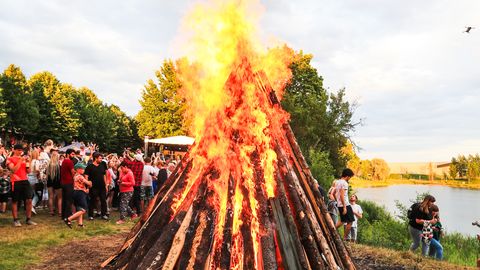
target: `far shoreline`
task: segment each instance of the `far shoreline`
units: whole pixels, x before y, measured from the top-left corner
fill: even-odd
[[[480,190],[480,181],[478,180],[469,181],[453,180],[429,180],[407,179],[398,179],[376,180],[366,180],[357,178],[353,178],[350,182],[351,188],[360,188],[381,187],[385,187],[393,185],[431,185],[446,186],[454,188],[473,189]]]

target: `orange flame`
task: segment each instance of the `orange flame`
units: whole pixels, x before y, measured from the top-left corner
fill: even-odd
[[[257,37],[256,27],[262,8],[257,0],[248,1],[214,1],[198,5],[186,16],[185,25],[187,36],[186,51],[191,62],[185,61],[178,62],[178,71],[182,84],[181,93],[188,103],[188,116],[192,121],[191,133],[195,136],[196,143],[190,151],[193,158],[193,164],[187,180],[187,185],[182,194],[175,200],[172,209],[176,212],[196,181],[201,181],[206,169],[212,165],[220,172],[217,180],[209,180],[207,186],[215,192],[213,198],[209,203],[217,210],[213,250],[218,253],[222,244],[229,197],[228,190],[229,177],[234,177],[235,182],[232,206],[233,212],[232,243],[230,269],[243,269],[243,256],[244,242],[242,238],[241,228],[243,224],[249,224],[253,243],[256,270],[261,268],[260,244],[261,228],[259,217],[259,204],[255,195],[261,193],[268,197],[275,196],[274,166],[277,158],[274,148],[274,136],[282,131],[282,125],[288,118],[288,114],[276,106],[270,105],[267,97],[257,85],[255,79],[258,73],[265,74],[280,100],[283,89],[292,75],[288,67],[293,52],[285,46],[280,48],[266,50]],[[257,155],[263,172],[261,189],[255,186],[258,180],[251,155]],[[247,221],[244,214],[248,212],[250,217]]]

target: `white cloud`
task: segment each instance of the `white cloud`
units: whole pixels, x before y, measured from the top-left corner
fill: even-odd
[[[480,61],[480,18],[480,2],[476,0],[451,1],[447,0],[405,1],[358,0],[332,1],[303,0],[294,2],[285,0],[264,0],[265,9],[261,32],[267,41],[273,37],[284,41],[295,49],[314,54],[313,64],[324,78],[325,86],[332,91],[346,86],[348,98],[360,102],[355,118],[366,118],[365,124],[352,136],[363,149],[361,155],[368,157],[380,156],[392,161],[443,160],[467,151],[480,152],[480,146],[476,140],[480,135],[480,128],[475,124],[480,115],[477,108],[480,101],[480,79],[477,72]],[[80,1],[68,2],[57,0],[33,1],[1,1],[0,17],[0,68],[12,63],[20,66],[27,75],[44,70],[52,71],[61,81],[92,88],[103,101],[116,104],[132,116],[139,110],[138,100],[145,81],[154,77],[154,72],[162,63],[163,59],[179,56],[175,39],[176,33],[191,1],[148,0],[144,1]],[[461,33],[466,25],[478,26],[469,34]]]

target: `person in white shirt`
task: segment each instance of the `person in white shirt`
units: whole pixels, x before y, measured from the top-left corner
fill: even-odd
[[[151,158],[149,157],[144,158],[145,163],[142,175],[142,180],[140,188],[140,193],[141,203],[140,201],[142,212],[143,212],[145,204],[146,202],[147,206],[149,202],[153,197],[154,193],[153,192],[153,181],[157,174],[157,170],[151,165]]]
[[[355,194],[350,196],[350,200],[349,200],[354,216],[355,220],[352,224],[350,231],[350,232],[347,236],[347,240],[352,242],[356,242],[357,241],[358,229],[358,219],[359,219],[363,217],[363,211],[360,205],[357,204],[358,197]]]
[[[340,218],[336,225],[337,229],[341,227],[345,223],[346,223],[344,231],[344,240],[350,232],[351,226],[355,220],[351,205],[350,206],[348,195],[348,181],[352,178],[354,174],[351,169],[346,168],[343,171],[340,179],[337,180],[335,184],[335,190],[336,188],[335,196],[336,200]]]

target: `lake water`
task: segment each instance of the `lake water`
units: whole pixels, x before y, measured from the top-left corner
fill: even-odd
[[[480,228],[471,225],[472,221],[480,220],[480,190],[474,190],[441,186],[417,185],[394,185],[386,187],[360,188],[354,188],[359,200],[370,200],[386,207],[389,212],[395,215],[399,212],[396,206],[395,201],[397,200],[408,207],[412,204],[410,200],[416,198],[417,194],[426,193],[433,195],[436,199],[436,203],[440,210],[440,216],[442,220],[442,224],[447,232],[459,232],[463,234],[473,236],[480,232]]]

